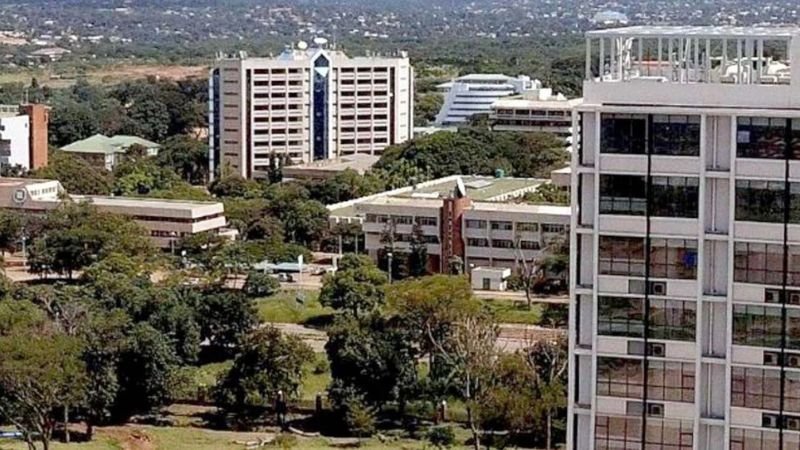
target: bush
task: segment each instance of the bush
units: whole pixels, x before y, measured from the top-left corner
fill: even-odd
[[[455,432],[451,426],[441,426],[430,429],[427,437],[431,444],[440,449],[452,447],[455,443]]]
[[[276,293],[280,288],[280,284],[278,280],[267,274],[253,271],[249,273],[243,287],[243,292],[250,297],[261,297],[270,296]]]
[[[276,447],[280,448],[284,450],[291,449],[297,446],[298,440],[296,436],[290,434],[282,433],[276,436],[272,444]]]
[[[330,364],[326,358],[317,358],[314,364],[312,369],[312,373],[316,375],[320,375],[326,373],[330,370]]]
[[[344,406],[346,410],[344,419],[347,427],[350,433],[360,438],[368,437],[375,433],[376,425],[376,419],[373,411],[361,400],[354,397],[347,399]]]

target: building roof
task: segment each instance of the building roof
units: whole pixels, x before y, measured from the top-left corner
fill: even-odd
[[[521,213],[561,216],[569,217],[571,214],[571,208],[568,206],[561,206],[519,203],[482,202],[474,202],[470,209],[477,211],[493,211],[502,212],[511,211]]]
[[[112,154],[119,153],[123,153],[130,147],[134,145],[140,145],[146,148],[161,148],[159,144],[139,137],[126,135],[117,135],[110,137],[105,136],[101,134],[97,134],[88,138],[74,142],[66,146],[62,147],[62,151],[81,153]]]
[[[112,212],[123,212],[128,215],[133,215],[165,217],[196,218],[224,212],[224,205],[220,202],[210,202],[132,197],[94,196],[72,195],[72,199],[78,202],[86,202]]]
[[[284,175],[288,177],[294,177],[313,176],[318,175],[322,177],[331,176],[339,172],[350,169],[362,174],[372,167],[380,158],[379,156],[366,154],[354,154],[332,159],[319,160],[303,164],[287,166],[283,168]]]
[[[462,181],[466,189],[467,196],[476,201],[492,201],[498,197],[512,193],[519,190],[528,188],[533,189],[547,180],[540,179],[505,177],[471,176],[461,176]],[[423,198],[441,198],[451,196],[457,184],[456,177],[447,177],[436,181],[429,185],[412,189],[396,195],[398,197]]]
[[[793,37],[800,36],[800,27],[781,26],[767,27],[745,27],[723,26],[633,26],[627,27],[597,30],[590,31],[585,34],[589,37],[630,36],[657,37],[682,37],[693,36],[727,38],[741,38],[764,37],[775,39],[788,39]]]
[[[555,98],[548,100],[537,100],[527,99],[520,97],[507,97],[496,100],[491,107],[496,108],[525,108],[550,109],[559,109],[557,110],[569,109],[582,103],[582,99],[559,99]]]

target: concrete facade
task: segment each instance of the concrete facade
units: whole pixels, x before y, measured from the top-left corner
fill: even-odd
[[[218,59],[211,75],[209,114],[211,174],[226,170],[248,178],[264,177],[269,167],[271,154],[281,158],[288,157],[295,164],[359,154],[379,155],[387,146],[404,142],[412,137],[414,73],[407,56],[403,53],[393,57],[349,57],[340,51],[323,48],[310,48],[300,44],[299,48],[290,48],[276,58],[249,58],[246,54]]]

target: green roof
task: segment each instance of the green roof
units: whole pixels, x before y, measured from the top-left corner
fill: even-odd
[[[117,135],[110,137],[105,136],[101,134],[97,134],[88,138],[74,142],[66,146],[62,147],[62,151],[82,153],[112,154],[117,153],[123,153],[130,147],[134,145],[140,145],[146,148],[161,148],[159,144],[139,137],[126,135]]]
[[[466,189],[467,196],[477,201],[485,201],[495,197],[529,187],[538,185],[545,181],[541,179],[521,178],[515,178],[511,177],[503,178],[496,178],[481,176],[471,176],[467,175],[461,177]],[[445,197],[452,193],[456,186],[456,180],[449,180],[412,190],[396,195],[396,197],[410,197],[419,196],[419,194],[438,194],[438,197]]]

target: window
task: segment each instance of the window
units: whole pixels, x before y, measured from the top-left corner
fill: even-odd
[[[492,221],[491,224],[491,229],[494,230],[500,230],[509,231],[513,229],[513,225],[512,222],[502,221]]]
[[[691,450],[693,447],[693,422],[676,420],[648,418],[646,422],[645,439],[645,448],[648,450]]]
[[[417,222],[420,226],[437,226],[438,222],[437,218],[435,217],[431,217],[421,216],[416,218]]]
[[[649,301],[649,328],[648,333],[650,338],[656,339],[690,341],[694,341],[696,332],[696,302],[667,299],[651,299]]]
[[[406,225],[412,225],[414,221],[412,216],[392,216],[392,218],[395,224]]]
[[[762,222],[769,222],[784,223],[785,197],[786,183],[776,181],[745,180],[736,180],[735,220]]]
[[[699,183],[698,178],[692,177],[666,177],[656,176],[651,178],[652,199],[651,206],[651,216],[670,217],[698,218],[698,209]]]
[[[600,214],[646,215],[646,182],[644,176],[622,175],[600,175]]]
[[[655,339],[687,341],[694,341],[696,325],[696,302],[667,299],[649,299],[649,320],[648,337]],[[604,296],[599,298],[598,309],[598,334],[607,336],[644,337],[644,302],[643,298],[611,297]]]
[[[465,221],[466,227],[466,228],[477,229],[486,229],[487,227],[487,221],[483,220],[479,220],[469,219]]]
[[[782,316],[780,307],[774,307],[754,305],[733,304],[733,335],[732,340],[734,344],[770,348],[780,348],[782,339]]]
[[[520,240],[519,244],[521,249],[526,250],[538,250],[540,249],[540,245],[538,241],[537,241]]]
[[[522,222],[520,222],[516,224],[516,230],[522,232],[537,232],[539,227],[538,228],[538,223]]]
[[[738,117],[737,122],[737,156],[745,158],[781,159],[787,158],[787,147],[790,142],[791,146],[788,156],[792,159],[800,158],[800,144],[797,139],[800,135],[800,121],[783,118],[748,117]]]
[[[492,241],[492,247],[497,248],[505,248],[509,249],[514,248],[514,244],[513,241],[509,240],[501,239],[495,239],[493,240]]]
[[[473,247],[488,247],[489,245],[488,241],[487,239],[479,238],[468,238],[467,241],[467,245]]]
[[[644,390],[644,365],[642,360],[627,358],[603,357],[597,357],[597,395],[614,397],[637,398],[643,398]]]
[[[566,232],[566,226],[561,224],[550,224],[544,223],[546,224],[541,224],[541,229],[542,233],[556,233],[558,234]]]
[[[694,403],[695,372],[695,363],[688,363],[664,361],[648,360],[647,395],[648,400],[659,400],[677,402],[683,402]]]
[[[607,336],[644,337],[644,330],[643,299],[639,298],[615,297],[606,297],[600,296],[598,302],[598,334]]]
[[[780,433],[777,431],[737,428],[731,427],[730,434],[730,450],[780,450]],[[799,442],[796,437],[788,433],[784,434],[784,450],[788,450],[793,447],[788,447],[791,438],[793,443]],[[799,448],[796,444],[794,448]]]
[[[735,242],[734,271],[734,281],[739,282],[774,285],[782,285],[783,281],[783,246],[779,244],[771,244],[740,242]]]
[[[673,239],[663,239],[657,238],[651,240],[650,253],[650,276],[654,278],[687,279],[695,279],[697,266],[697,243],[695,240]]]
[[[602,416],[598,415],[596,418],[595,433],[595,450],[637,449],[641,448],[642,434],[642,417],[620,417]]]
[[[647,149],[647,115],[617,114],[603,114],[601,118],[601,152],[606,153],[637,154],[645,154]]]
[[[700,131],[700,116],[685,116],[677,115],[673,116],[661,115],[654,115],[652,118],[653,154],[661,155],[684,156],[699,156]]]
[[[779,411],[781,407],[781,369],[769,369],[738,367],[731,367],[731,402],[732,406],[762,409]],[[786,372],[787,377],[798,378],[791,372]]]
[[[644,276],[645,271],[644,244],[644,238],[626,237],[600,236],[599,241],[599,270],[601,274],[610,275]]]

